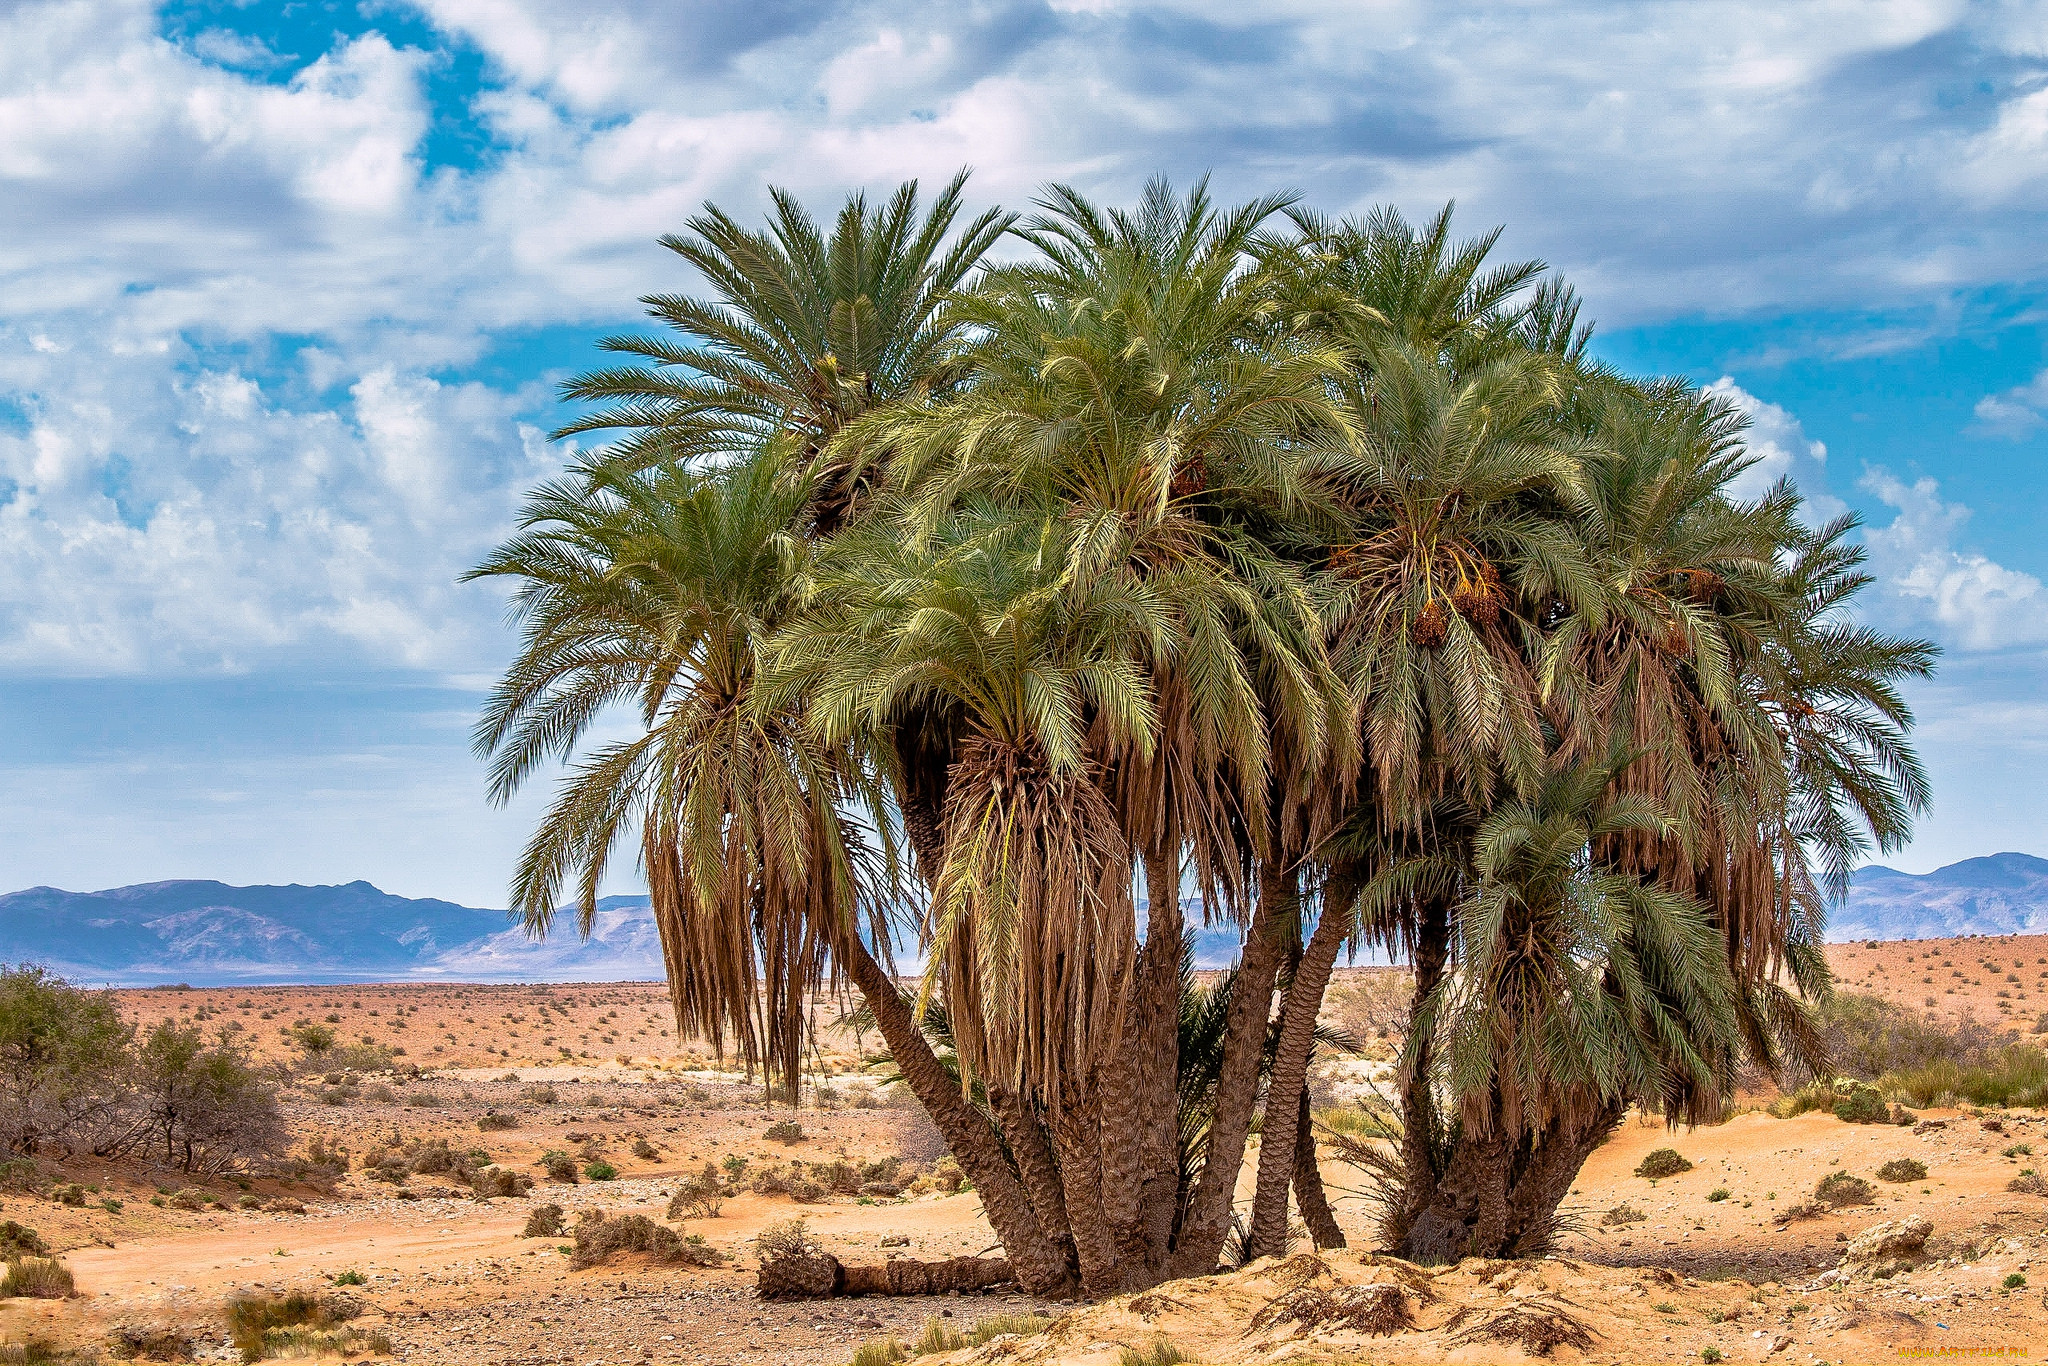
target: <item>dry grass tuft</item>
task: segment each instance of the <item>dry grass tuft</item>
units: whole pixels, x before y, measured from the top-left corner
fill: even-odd
[[[1248,1332],[1262,1332],[1291,1322],[1299,1325],[1302,1333],[1330,1326],[1373,1334],[1389,1334],[1410,1326],[1414,1317],[1402,1288],[1392,1284],[1372,1284],[1331,1290],[1306,1284],[1280,1294],[1257,1312],[1250,1321]]]

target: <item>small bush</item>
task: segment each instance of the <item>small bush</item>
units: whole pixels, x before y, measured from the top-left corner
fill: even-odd
[[[851,1366],[893,1366],[908,1359],[909,1352],[899,1339],[891,1337],[870,1339],[858,1345],[852,1357]]]
[[[574,1161],[569,1154],[560,1150],[548,1150],[539,1160],[549,1179],[566,1184],[577,1184],[580,1178]]]
[[[1831,1207],[1839,1208],[1847,1206],[1872,1204],[1876,1189],[1868,1182],[1847,1172],[1838,1171],[1827,1176],[1816,1186],[1815,1195],[1820,1201]]]
[[[11,1260],[25,1256],[47,1256],[48,1248],[36,1230],[12,1220],[0,1221],[0,1260]]]
[[[1726,1188],[1715,1188],[1706,1197],[1707,1201],[1713,1203],[1724,1202],[1731,1198],[1731,1192]]]
[[[565,1211],[561,1205],[550,1203],[535,1207],[530,1213],[522,1231],[521,1237],[532,1238],[536,1237],[551,1238],[560,1236],[565,1226],[564,1217]]]
[[[605,1182],[615,1180],[618,1172],[610,1163],[600,1160],[596,1160],[588,1163],[583,1169],[583,1177],[594,1182]]]
[[[553,1105],[558,1103],[558,1094],[552,1085],[537,1084],[526,1087],[521,1093],[521,1097],[531,1103],[543,1105]]]
[[[816,1250],[809,1237],[806,1220],[799,1218],[765,1225],[756,1238],[756,1251],[761,1261],[769,1261],[814,1255]]]
[[[768,1127],[762,1135],[766,1139],[790,1145],[800,1142],[807,1136],[801,1126],[793,1120],[782,1120]]]
[[[157,1324],[145,1325],[118,1325],[109,1332],[108,1344],[122,1359],[174,1362],[192,1361],[193,1357],[193,1343],[188,1333],[180,1327]],[[8,1357],[0,1348],[0,1362],[33,1362],[40,1358],[25,1353],[19,1357]],[[53,1361],[71,1359],[52,1356],[43,1359]]]
[[[1723,1353],[1717,1348],[1710,1346],[1703,1349],[1700,1354],[1702,1362],[1712,1366],[1725,1360]]]
[[[2016,1143],[2003,1149],[2001,1155],[2014,1160],[2019,1157],[2032,1155],[2031,1145],[2027,1143]]]
[[[630,1150],[633,1156],[641,1160],[650,1161],[657,1158],[658,1152],[644,1136],[636,1138]]]
[[[53,1257],[26,1256],[8,1260],[5,1275],[0,1277],[0,1299],[16,1297],[46,1299],[70,1298],[75,1289],[72,1273],[61,1261]]]
[[[827,1193],[824,1187],[808,1178],[798,1177],[789,1181],[788,1192],[791,1199],[798,1203],[817,1203],[825,1199]]]
[[[2009,1180],[2006,1187],[2009,1192],[2038,1195],[2048,1195],[2048,1181],[2033,1172],[2026,1172]]]
[[[2009,1290],[2024,1288],[2027,1283],[2024,1275],[2016,1272],[2006,1274],[2001,1283],[2003,1288]]]
[[[701,1172],[680,1182],[674,1192],[667,1210],[667,1217],[672,1220],[688,1218],[718,1218],[722,1208],[719,1198],[723,1189],[715,1166],[707,1161]]]
[[[83,1207],[86,1202],[86,1193],[82,1185],[74,1182],[57,1185],[51,1192],[51,1197],[56,1203],[74,1207]]]
[[[0,1162],[0,1190],[22,1193],[33,1192],[41,1187],[43,1179],[39,1165],[33,1158],[14,1158]]]
[[[333,1283],[338,1286],[360,1286],[367,1283],[367,1279],[362,1272],[351,1269],[334,1276]]]
[[[230,1339],[246,1363],[261,1360],[267,1353],[286,1347],[292,1329],[332,1330],[356,1316],[359,1306],[345,1296],[316,1295],[296,1290],[281,1295],[267,1292],[247,1292],[232,1297],[227,1308]]]
[[[1898,1158],[1886,1162],[1875,1172],[1879,1179],[1891,1183],[1902,1183],[1924,1180],[1928,1173],[1927,1167],[1918,1160],[1907,1158]]]
[[[1605,1212],[1599,1221],[1603,1227],[1618,1227],[1644,1221],[1647,1217],[1643,1211],[1627,1203],[1623,1203]]]
[[[197,1212],[216,1201],[212,1193],[201,1188],[187,1187],[179,1190],[167,1198],[170,1207],[189,1212]]]
[[[1881,1124],[1890,1122],[1890,1111],[1879,1092],[1871,1087],[1858,1087],[1837,1101],[1833,1109],[1834,1115],[1845,1123],[1868,1124]]]
[[[1639,1177],[1658,1179],[1672,1176],[1692,1170],[1694,1165],[1672,1148],[1660,1148],[1649,1153],[1635,1169],[1634,1174]]]
[[[669,1228],[642,1215],[631,1214],[608,1218],[600,1211],[590,1211],[576,1225],[570,1269],[581,1269],[599,1264],[618,1252],[648,1252],[663,1261],[681,1265],[705,1267],[722,1265],[725,1256],[701,1241],[685,1240]]]
[[[481,1199],[500,1198],[517,1198],[525,1196],[531,1191],[533,1184],[532,1178],[524,1173],[493,1165],[475,1171],[471,1178],[472,1191]]]
[[[477,1127],[483,1131],[500,1131],[518,1128],[519,1120],[515,1115],[490,1109],[477,1119]]]

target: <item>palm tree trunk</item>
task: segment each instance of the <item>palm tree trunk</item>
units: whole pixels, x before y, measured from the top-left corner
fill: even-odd
[[[1310,1231],[1313,1244],[1318,1250],[1341,1249],[1348,1246],[1346,1237],[1336,1220],[1324,1187],[1317,1158],[1308,1090],[1304,1087],[1299,1100],[1293,1177],[1292,1181],[1295,1200]]]
[[[955,1080],[939,1062],[916,1025],[909,1002],[856,935],[847,934],[838,948],[838,957],[874,1015],[898,1069],[947,1142],[951,1153],[974,1185],[997,1237],[1001,1240],[1022,1285],[1033,1294],[1050,1297],[1070,1295],[1074,1286],[1074,1265],[1068,1252],[1039,1222],[1030,1199],[996,1132],[968,1103]]]
[[[988,1089],[990,1107],[1015,1162],[1038,1223],[1049,1239],[1071,1260],[1073,1253],[1073,1237],[1058,1168],[1046,1130],[1034,1108],[1014,1091],[991,1085]]]
[[[1352,917],[1349,905],[1326,905],[1290,982],[1282,1012],[1279,1038],[1267,1091],[1256,1189],[1247,1256],[1283,1255],[1285,1248],[1289,1191],[1296,1166],[1296,1140],[1306,1099],[1307,1069],[1314,1042],[1316,1019],[1338,952],[1349,932]]]
[[[1412,991],[1405,1064],[1401,1080],[1403,1197],[1396,1228],[1403,1240],[1434,1197],[1437,1182],[1436,1151],[1438,1121],[1432,1087],[1432,1051],[1428,1031],[1421,1026],[1424,1005],[1442,981],[1449,955],[1449,905],[1441,897],[1427,897],[1421,908],[1414,949],[1415,977]]]
[[[1148,1269],[1161,1270],[1170,1248],[1181,1195],[1178,1166],[1178,1030],[1185,929],[1179,899],[1179,864],[1177,847],[1145,855],[1148,902],[1146,940],[1140,959],[1142,994],[1137,1047],[1145,1064],[1138,1071],[1141,1186],[1139,1198],[1140,1233]]]
[[[1172,1276],[1204,1275],[1213,1271],[1231,1226],[1235,1189],[1242,1165],[1254,1109],[1275,980],[1287,928],[1299,915],[1298,871],[1267,864],[1261,866],[1258,902],[1246,940],[1232,996],[1205,1163],[1189,1204],[1170,1263]]]

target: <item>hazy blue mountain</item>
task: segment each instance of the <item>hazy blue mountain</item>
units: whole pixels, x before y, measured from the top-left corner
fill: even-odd
[[[0,961],[38,961],[76,980],[127,984],[305,982],[356,980],[634,980],[660,977],[662,960],[644,896],[606,898],[591,940],[583,941],[567,917],[544,942],[535,943],[502,912],[389,894],[362,880],[342,886],[233,887],[214,881],[172,881],[81,894],[45,887],[0,896]]]
[[[2021,853],[2008,852],[1965,860],[1919,876],[1873,865],[1857,871],[1852,892],[1830,917],[1827,937],[1834,941],[1857,939],[1910,939],[2048,932],[2048,860]]]
[[[536,943],[502,911],[391,895],[362,880],[342,886],[233,887],[214,881],[171,881],[83,893],[40,887],[0,896],[0,962],[34,961],[81,981],[140,985],[180,981],[201,984],[367,980],[653,980],[663,975],[658,937],[645,896],[605,897],[588,941],[579,936],[572,912],[564,914],[548,938]],[[1896,939],[2048,932],[2048,861],[2016,852],[1963,861],[1922,876],[1874,866],[1858,871],[1850,897],[1830,917],[1829,939]],[[1228,966],[1236,957],[1240,933],[1233,925],[1202,926],[1199,899],[1184,901],[1185,921],[1195,929],[1195,958],[1203,968]],[[898,952],[903,966],[916,962],[915,951]]]

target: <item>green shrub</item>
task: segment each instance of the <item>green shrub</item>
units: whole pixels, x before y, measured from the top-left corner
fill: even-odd
[[[1837,1171],[1824,1178],[1816,1187],[1815,1194],[1818,1199],[1829,1206],[1838,1208],[1846,1206],[1872,1204],[1876,1189],[1868,1182],[1847,1172]]]
[[[69,1298],[74,1292],[74,1279],[69,1269],[59,1259],[43,1256],[25,1256],[8,1260],[4,1276],[0,1276],[0,1299],[16,1297],[47,1299]]]
[[[768,1127],[762,1135],[765,1139],[791,1145],[802,1141],[807,1136],[801,1126],[793,1120],[782,1120]]]
[[[1706,1196],[1707,1201],[1713,1203],[1724,1202],[1731,1198],[1731,1192],[1726,1188],[1716,1188]]]
[[[1888,1161],[1877,1170],[1876,1174],[1880,1180],[1892,1183],[1901,1183],[1924,1180],[1928,1173],[1926,1166],[1917,1160],[1908,1158],[1899,1158]]]
[[[1833,1108],[1834,1115],[1845,1123],[1870,1124],[1888,1123],[1890,1119],[1889,1109],[1879,1092],[1871,1087],[1858,1087],[1839,1100]]]
[[[2014,1160],[2019,1157],[2032,1155],[2031,1145],[2027,1143],[2015,1143],[2001,1150],[2001,1155]]]
[[[1937,1105],[1944,1096],[1980,1105],[2027,1106],[2048,1105],[2048,1052],[2034,1044],[2015,1044],[1973,1061],[1939,1060],[1913,1068],[1896,1070],[1881,1077],[1878,1084],[1884,1092],[1922,1107]]]
[[[1634,1174],[1640,1177],[1656,1179],[1672,1176],[1692,1170],[1694,1165],[1672,1148],[1660,1148],[1649,1153],[1635,1169]]]
[[[351,1269],[338,1274],[333,1278],[333,1283],[338,1286],[359,1286],[367,1283],[367,1279],[362,1272]]]
[[[594,1182],[608,1182],[616,1179],[618,1171],[610,1164],[602,1160],[594,1160],[584,1166],[582,1173],[585,1178]]]
[[[2027,1283],[2024,1275],[2017,1272],[2006,1274],[2001,1283],[2003,1288],[2009,1290],[2024,1288]]]

